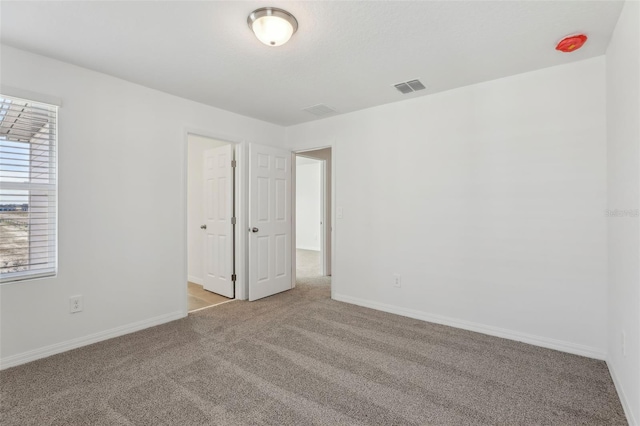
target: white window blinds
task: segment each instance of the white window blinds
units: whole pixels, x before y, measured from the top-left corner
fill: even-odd
[[[52,275],[56,274],[57,228],[57,187],[56,183],[57,147],[57,107],[21,99],[0,95],[0,282],[12,281]]]

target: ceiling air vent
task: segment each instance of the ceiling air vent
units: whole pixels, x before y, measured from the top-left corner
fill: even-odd
[[[394,87],[399,91],[404,94],[412,93],[414,90],[406,83],[398,83],[400,84],[395,84]]]
[[[311,106],[302,109],[302,110],[310,113],[317,116],[324,116],[336,113],[336,112],[338,112],[324,104],[319,104]]]
[[[404,94],[413,93],[411,92],[427,89],[419,80],[415,79],[416,80],[412,80],[402,83],[394,84],[394,87],[399,91]]]
[[[426,89],[426,87],[418,80],[412,80],[407,82],[407,85],[409,85],[409,87],[415,91]]]

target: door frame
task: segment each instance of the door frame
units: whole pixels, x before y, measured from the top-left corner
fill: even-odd
[[[328,202],[327,191],[327,160],[304,155],[304,152],[296,152],[293,161],[298,157],[307,158],[319,162],[321,166],[320,169],[320,198],[321,219],[320,244],[321,257],[320,271],[323,276],[327,275],[328,265],[328,259],[326,247],[327,232],[326,228],[327,224],[327,216],[326,207]],[[294,222],[294,229],[296,226],[295,214],[292,215]],[[297,177],[297,173],[293,175],[294,181]],[[296,202],[295,193],[292,201]],[[294,237],[296,237],[294,232]]]
[[[336,231],[337,227],[335,214],[336,208],[336,147],[334,143],[322,144],[292,151],[292,168],[293,172],[292,185],[292,233],[293,237],[292,252],[292,288],[295,287],[296,276],[297,272],[296,257],[296,179],[296,158],[298,155],[303,156],[305,152],[315,151],[330,148],[331,150],[331,195],[330,199],[331,203],[330,213],[331,221],[331,251],[330,255],[331,267],[331,297],[334,298],[336,283]],[[323,224],[322,247],[323,258],[322,265],[322,272],[325,273],[327,269],[326,240],[326,232],[325,227],[327,222],[326,211],[326,203],[328,200],[326,188],[327,175],[326,170],[327,164],[326,160],[322,160],[323,167],[322,180],[322,190],[323,196],[322,205],[323,211],[322,216],[323,220]],[[314,157],[308,157],[315,159],[320,160]]]
[[[235,190],[234,194],[236,219],[235,234],[235,268],[236,272],[235,293],[235,299],[246,300],[248,294],[247,263],[245,257],[247,242],[246,232],[241,232],[247,229],[247,207],[248,198],[246,192],[248,170],[246,161],[247,145],[246,140],[239,140],[232,137],[204,129],[185,126],[183,132],[182,153],[183,157],[182,186],[183,196],[181,209],[183,233],[183,260],[182,283],[182,305],[184,316],[188,314],[188,228],[187,220],[188,216],[187,212],[188,206],[188,151],[189,135],[199,136],[229,143],[234,147],[236,164],[235,173]]]
[[[182,175],[182,204],[181,208],[183,236],[182,242],[183,260],[183,267],[180,283],[182,298],[183,316],[188,316],[188,295],[187,291],[188,269],[187,199],[188,195],[188,138],[190,134],[214,139],[230,143],[235,145],[236,171],[236,185],[235,196],[237,224],[235,233],[236,241],[236,299],[243,300],[248,300],[248,234],[245,230],[250,226],[248,222],[249,150],[249,143],[244,139],[197,127],[183,126],[182,145],[183,166]],[[331,225],[331,297],[334,298],[339,278],[336,261],[336,247],[338,223],[336,221],[336,201],[337,197],[336,182],[338,163],[337,145],[334,141],[327,143],[299,144],[305,146],[297,149],[291,148],[292,168],[293,173],[291,189],[292,205],[292,237],[295,242],[295,196],[296,192],[295,183],[295,156],[299,153],[331,148]],[[292,288],[295,288],[296,270],[296,246],[292,243]]]

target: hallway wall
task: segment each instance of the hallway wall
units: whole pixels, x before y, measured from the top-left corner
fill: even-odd
[[[296,159],[296,181],[295,185],[296,191],[296,248],[301,249],[319,251],[321,250],[322,192],[322,163],[319,161],[298,156]]]

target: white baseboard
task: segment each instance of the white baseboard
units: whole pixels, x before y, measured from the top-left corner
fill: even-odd
[[[629,426],[639,426],[634,416],[630,406],[629,400],[625,392],[622,384],[619,380],[615,370],[612,363],[607,359],[607,365],[614,384],[625,413]]]
[[[193,283],[196,284],[203,285],[203,280],[204,279],[193,276],[188,276],[188,281]]]
[[[185,313],[181,311],[177,311],[172,313],[159,316],[103,331],[86,336],[51,345],[7,357],[0,359],[0,370],[2,370],[36,360],[91,344],[162,324],[185,317]]]
[[[476,332],[517,341],[573,354],[601,360],[606,360],[606,352],[596,348],[549,338],[532,335],[515,331],[457,319],[429,313],[425,312],[367,300],[341,294],[335,294],[331,297],[335,300],[370,308],[416,319]]]

